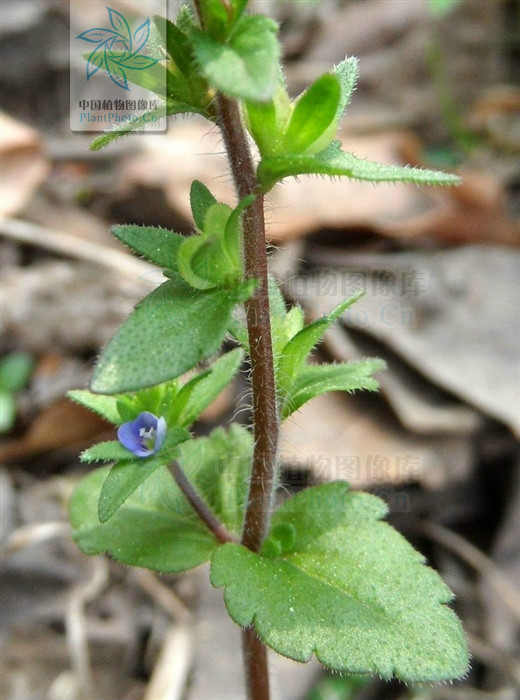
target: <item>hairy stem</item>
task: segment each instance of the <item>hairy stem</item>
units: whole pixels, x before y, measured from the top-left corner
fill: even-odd
[[[218,541],[222,544],[229,542],[237,542],[237,538],[230,532],[227,529],[205,502],[194,486],[187,478],[179,463],[175,462],[170,465],[170,470],[177,485],[192,507],[199,517],[214,535]]]
[[[259,283],[254,295],[246,304],[246,311],[250,353],[253,402],[253,425],[255,442],[251,478],[241,543],[257,553],[260,549],[268,528],[272,500],[276,484],[276,463],[279,428],[274,370],[268,289],[268,278],[263,196],[259,192],[254,166],[239,112],[238,103],[218,94],[216,102],[217,120],[222,133],[239,199],[251,194],[256,194],[255,200],[244,212],[242,220],[244,239],[244,262],[246,279],[256,279]],[[245,628],[242,639],[247,691],[249,700],[270,700],[269,681],[266,649],[252,628]],[[193,0],[202,30],[204,28],[201,0]]]
[[[258,185],[252,160],[237,103],[219,94],[217,101],[218,119],[228,155],[237,193],[241,199],[250,194],[256,194],[255,201],[244,211],[243,218],[245,275],[247,279],[257,279],[259,283],[253,298],[246,303],[246,309],[250,354],[253,403],[254,451],[250,485],[241,543],[255,552],[259,551],[268,528],[273,494],[276,484],[276,462],[279,425],[277,410],[270,318],[263,196],[258,193]],[[266,649],[251,627],[243,631],[243,653],[249,700],[269,700],[269,682]]]
[[[219,95],[218,102],[219,124],[221,128],[238,194],[241,199],[250,194],[256,194],[255,200],[244,212],[243,218],[245,275],[247,279],[255,279],[260,282],[253,297],[246,304],[246,309],[250,351],[252,391],[253,397],[253,419],[255,444],[248,504],[246,511],[242,541],[245,546],[254,551],[259,551],[268,528],[272,497],[275,484],[277,447],[279,428],[277,408],[270,320],[263,198],[258,192],[258,185],[251,156],[236,102]]]

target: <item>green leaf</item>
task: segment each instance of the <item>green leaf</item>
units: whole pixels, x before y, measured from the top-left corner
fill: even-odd
[[[332,323],[338,319],[344,311],[357,301],[364,294],[361,292],[352,296],[340,304],[328,315],[309,324],[294,334],[290,335],[289,340],[280,353],[277,365],[278,382],[279,388],[283,393],[289,392],[294,380],[303,366],[308,356],[323,336]],[[301,309],[298,324],[302,317]]]
[[[267,102],[246,102],[245,109],[246,125],[257,145],[259,150],[263,157],[277,154],[284,149],[284,136],[287,125],[292,113],[292,107],[290,99],[284,84],[280,81],[275,90],[273,99]]]
[[[72,390],[67,392],[68,398],[77,403],[94,412],[115,425],[120,425],[123,421],[118,410],[117,403],[120,397],[95,394],[87,390]]]
[[[34,359],[30,354],[22,352],[13,352],[6,356],[0,363],[0,389],[10,392],[16,392],[22,389],[27,383],[32,373],[34,365]]]
[[[339,108],[341,92],[339,79],[335,75],[329,74],[324,74],[313,83],[297,100],[284,136],[283,152],[294,154],[306,152],[313,153],[320,151],[330,144],[335,135],[337,128],[337,115]]]
[[[378,674],[387,680],[393,676],[409,682],[446,680],[464,675],[468,667],[468,655],[461,625],[454,613],[446,605],[454,596],[435,571],[424,565],[424,558],[410,546],[402,536],[381,519],[387,511],[382,500],[368,494],[349,491],[347,483],[337,482],[306,489],[284,503],[273,516],[267,550],[281,552],[275,556],[259,555],[238,544],[227,544],[214,551],[211,568],[212,585],[225,587],[224,595],[229,615],[241,627],[253,626],[262,641],[278,653],[298,661],[308,662],[313,653],[323,665],[340,672]],[[277,540],[276,535],[282,525],[284,536]],[[291,527],[294,537],[287,537]]]
[[[284,347],[278,360],[277,369],[279,389],[284,393],[290,389],[294,380],[304,364],[308,356],[317,343],[321,340],[325,332],[331,323],[327,317],[316,321],[306,326],[295,335],[289,341]]]
[[[111,228],[112,235],[136,253],[143,256],[151,262],[163,268],[176,270],[177,265],[177,255],[179,247],[186,239],[181,235],[163,228],[134,225],[116,225]]]
[[[230,382],[239,368],[243,358],[243,351],[237,348],[221,356],[207,372],[195,377],[184,385],[172,403],[170,416],[172,421],[186,427],[192,424]]]
[[[213,511],[232,532],[240,535],[245,507],[247,500],[253,449],[253,441],[251,432],[236,424],[232,424],[227,432],[222,427],[212,431],[209,437],[188,441],[179,446],[181,456],[179,461],[186,475],[196,486],[199,492]]]
[[[135,458],[132,452],[126,448],[117,440],[113,441],[107,441],[99,443],[83,451],[80,457],[81,462],[95,462],[100,461],[104,462],[124,460],[132,460]]]
[[[98,502],[98,515],[101,523],[105,523],[111,518],[136,489],[158,469],[165,466],[178,457],[179,453],[178,444],[190,439],[190,434],[185,430],[177,426],[169,426],[164,444],[158,453],[147,458],[137,458],[128,450],[121,445],[127,454],[126,459],[131,461],[123,461],[116,464],[112,467],[103,484]],[[111,443],[103,443],[107,446]],[[120,456],[114,459],[122,459]]]
[[[178,489],[171,475],[165,467],[158,469],[132,494],[107,523],[100,523],[98,517],[98,504],[102,487],[110,470],[105,467],[94,471],[81,481],[75,490],[70,503],[70,519],[75,530],[74,538],[81,550],[88,555],[108,553],[120,562],[130,565],[144,567],[167,573],[175,573],[189,569],[206,561],[218,544],[214,537],[194,514]]]
[[[241,200],[238,204],[231,212],[226,222],[224,234],[222,241],[223,250],[228,259],[230,267],[238,271],[242,274],[242,235],[241,220],[244,210],[255,201],[255,195],[248,195]]]
[[[340,85],[341,93],[336,116],[338,120],[342,117],[349,103],[356,84],[358,73],[358,59],[354,57],[350,57],[336,65],[333,70],[334,75],[338,78]]]
[[[221,0],[201,0],[200,4],[205,30],[209,35],[218,40],[225,40],[231,30],[244,11],[248,0],[226,0],[226,3]]]
[[[219,287],[218,278],[216,279],[209,260],[211,251],[211,243],[200,235],[193,235],[185,240],[179,251],[178,258],[178,267],[179,273],[189,285],[199,290],[210,290]]]
[[[353,179],[377,182],[409,182],[417,184],[434,185],[455,185],[460,183],[460,178],[454,175],[435,171],[403,166],[386,165],[358,158],[351,153],[343,152],[339,141],[335,141],[329,147],[317,154],[309,154],[277,156],[264,159],[259,164],[257,174],[264,191],[271,189],[275,183],[287,177],[305,174],[318,174],[332,176],[345,176]]]
[[[180,29],[171,21],[155,14],[153,19],[160,33],[163,45],[176,66],[184,77],[189,77],[193,71],[193,64],[191,54],[191,49],[189,40],[185,33]]]
[[[104,349],[94,371],[92,386],[94,392],[113,394],[136,390],[175,378],[218,350],[224,338],[234,305],[238,302],[243,301],[252,293],[252,282],[229,289],[215,289],[204,291],[194,289],[174,273],[174,277],[161,285],[137,305],[133,312]]]
[[[202,182],[196,180],[192,182],[190,190],[190,205],[194,221],[198,229],[202,231],[204,227],[204,222],[207,211],[212,205],[217,204],[216,198]]]
[[[372,377],[372,373],[384,369],[386,365],[381,359],[367,359],[362,361],[336,364],[310,365],[300,370],[293,383],[285,401],[282,412],[282,419],[286,418],[303,405],[317,395],[333,391],[346,391],[367,390],[374,391],[379,388],[379,383]]]
[[[227,43],[216,40],[200,30],[193,28],[190,35],[196,60],[202,72],[213,87],[230,97],[254,101],[265,102],[272,97],[278,81],[278,61],[280,50],[276,36],[277,26],[275,22],[261,15],[240,17]]]

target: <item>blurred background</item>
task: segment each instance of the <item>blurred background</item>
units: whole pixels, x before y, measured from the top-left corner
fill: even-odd
[[[467,631],[473,662],[467,678],[450,686],[408,686],[371,679],[329,676],[315,662],[305,665],[273,658],[274,697],[283,700],[516,700],[520,697],[520,487],[519,476],[520,396],[520,250],[520,5],[514,0],[341,0],[277,2],[252,1],[251,6],[279,20],[289,87],[294,95],[349,54],[360,58],[360,81],[340,130],[344,148],[363,158],[451,170],[463,176],[463,185],[449,190],[304,178],[279,185],[267,198],[271,264],[289,302],[299,302],[312,320],[358,289],[367,293],[329,334],[315,359],[344,361],[369,354],[386,358],[389,366],[376,396],[330,394],[315,399],[284,425],[281,448],[284,492],[340,477],[387,500],[392,522],[423,552],[456,593],[455,607]],[[126,568],[105,557],[87,558],[72,544],[67,519],[67,498],[88,467],[79,464],[78,453],[94,442],[113,437],[110,426],[65,398],[66,390],[87,387],[95,356],[139,299],[162,281],[158,270],[132,256],[108,235],[113,223],[160,225],[188,235],[192,228],[187,197],[192,179],[199,178],[223,201],[235,201],[218,131],[198,119],[173,119],[166,134],[134,135],[97,154],[87,150],[93,136],[69,131],[69,81],[85,69],[69,62],[69,3],[63,0],[3,0],[1,61],[2,157],[2,344],[0,370],[2,567],[1,696],[9,700],[236,700],[243,697],[239,632],[227,618],[219,592],[209,589],[205,568],[177,577]],[[209,408],[196,428],[200,435],[230,420],[244,401],[246,385],[243,376]],[[112,0],[110,6],[124,13],[154,14],[161,2]],[[89,0],[89,18],[106,17],[105,1]]]

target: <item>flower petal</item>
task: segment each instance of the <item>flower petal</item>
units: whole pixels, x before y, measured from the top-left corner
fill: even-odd
[[[163,444],[166,436],[166,431],[167,427],[165,418],[161,416],[157,421],[156,432],[154,447],[154,451],[157,452],[159,451]]]
[[[119,427],[117,433],[118,438],[122,445],[132,452],[136,453],[136,450],[142,449],[139,433],[139,429],[136,425],[138,418],[134,421],[126,422]]]

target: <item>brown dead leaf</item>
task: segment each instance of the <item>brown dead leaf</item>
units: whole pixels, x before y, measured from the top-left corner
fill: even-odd
[[[429,487],[439,487],[448,482],[461,480],[467,475],[471,462],[471,440],[467,437],[431,436],[427,438],[412,436],[397,425],[388,413],[371,401],[370,411],[365,404],[366,397],[348,397],[339,393],[333,393],[315,397],[282,425],[280,457],[285,464],[311,470],[315,480],[322,481],[341,479],[349,481],[355,489],[385,484],[392,485],[419,481]]]
[[[11,461],[21,459],[48,452],[56,449],[71,448],[85,445],[109,429],[109,424],[95,414],[64,397],[49,405],[39,413],[27,431],[21,438],[9,441],[0,446],[0,461]]]
[[[45,178],[49,170],[49,165],[42,153],[41,143],[38,133],[34,130],[1,112],[0,116],[1,126],[0,154],[2,162],[2,194],[0,208],[0,215],[5,216],[12,216],[18,213],[28,201],[37,188]]]

